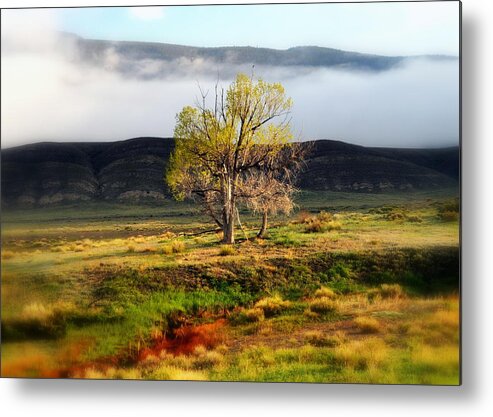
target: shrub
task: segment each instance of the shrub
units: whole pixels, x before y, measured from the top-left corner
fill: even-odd
[[[223,362],[224,358],[222,354],[216,351],[210,351],[206,350],[203,346],[198,346],[194,352],[194,356],[193,367],[198,370],[211,368],[220,364]]]
[[[309,306],[311,311],[319,314],[323,314],[327,313],[334,312],[337,310],[337,306],[335,302],[331,298],[327,297],[320,297],[310,302]]]
[[[219,254],[221,256],[227,256],[234,255],[236,252],[233,246],[229,245],[222,245],[220,249]]]
[[[398,284],[382,284],[379,291],[382,298],[401,298],[405,296],[405,294],[403,288]]]
[[[329,222],[329,221],[333,220],[334,216],[330,213],[323,211],[321,211],[318,215],[318,219],[323,223]]]
[[[460,205],[459,198],[443,203],[439,206],[438,211],[437,217],[441,220],[447,222],[457,221],[459,219]]]
[[[171,245],[173,254],[174,253],[179,253],[184,252],[186,247],[184,242],[180,241],[173,241]]]
[[[251,308],[253,309],[246,310],[244,313],[246,318],[251,322],[258,322],[263,321],[265,317],[263,308]]]
[[[169,244],[163,246],[161,250],[162,254],[168,255],[174,253],[179,253],[184,252],[186,247],[184,242],[180,241],[174,241]]]
[[[326,211],[322,211],[316,216],[306,217],[302,223],[305,224],[305,233],[317,233],[330,231],[335,230],[340,230],[342,226],[341,223],[335,220],[335,216],[330,213],[324,212]]]
[[[457,221],[459,218],[459,213],[454,211],[443,211],[445,212],[441,212],[438,214],[438,218],[443,221],[448,222]]]
[[[312,217],[310,213],[309,212],[304,210],[305,211],[300,211],[298,215],[298,219],[296,223],[303,224],[309,222]]]
[[[356,340],[342,344],[334,349],[333,353],[335,362],[340,364],[346,368],[352,368],[356,370],[376,369],[382,366],[389,358],[390,349],[385,343],[384,341],[377,338],[366,338],[361,340]]]
[[[290,307],[290,302],[282,300],[282,298],[278,296],[274,296],[272,297],[267,297],[260,300],[255,304],[255,308],[261,309],[266,317],[271,317],[281,313],[284,310]]]
[[[328,274],[333,280],[337,280],[342,278],[347,279],[351,278],[352,274],[351,270],[349,267],[342,263],[337,263],[331,267],[328,272]]]
[[[404,221],[411,222],[420,223],[424,220],[418,215],[411,215],[407,210],[401,209],[391,209],[393,210],[384,214],[383,218],[392,221]]]
[[[150,246],[144,248],[139,252],[144,253],[153,253],[157,252],[157,251],[156,247]]]
[[[162,254],[167,255],[169,255],[173,253],[173,250],[171,244],[166,244],[165,246],[164,244],[161,250]]]
[[[374,318],[368,317],[359,317],[354,320],[355,325],[364,333],[377,333],[380,329],[380,325],[379,321]]]
[[[316,290],[314,294],[314,296],[318,298],[323,297],[332,298],[332,299],[337,297],[337,294],[331,289],[327,287],[323,287],[322,285],[322,287]]]
[[[306,223],[305,230],[306,233],[318,233],[322,232],[323,228],[322,222],[319,219],[313,218],[311,220]]]
[[[1,254],[2,259],[10,259],[14,257],[15,256],[15,252],[7,250],[3,250],[2,249]]]
[[[6,340],[39,339],[62,337],[65,333],[66,329],[66,320],[68,315],[73,313],[75,307],[71,304],[62,302],[58,302],[54,304],[46,306],[40,303],[32,303],[24,307],[18,319],[12,320],[2,320],[2,327],[1,325],[2,337]]]
[[[342,224],[340,222],[336,221],[331,221],[324,224],[323,231],[328,231],[339,230],[342,228]]]
[[[335,347],[341,343],[338,337],[334,336],[328,336],[320,331],[309,331],[304,334],[305,341],[311,345],[319,347]]]

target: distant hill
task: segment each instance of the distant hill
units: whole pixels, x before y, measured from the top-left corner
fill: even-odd
[[[1,150],[1,193],[3,206],[33,205],[42,206],[61,203],[89,201],[114,201],[119,202],[158,201],[171,198],[163,178],[166,165],[173,146],[173,140],[169,138],[153,138],[146,137],[115,142],[95,143],[40,143]],[[302,189],[377,193],[404,190],[438,189],[458,184],[459,166],[459,148],[423,149],[368,148],[330,140],[316,141],[303,173],[299,176],[299,184]]]
[[[353,52],[331,48],[314,46],[298,46],[283,50],[246,46],[200,47],[151,42],[117,41],[86,39],[70,33],[62,32],[59,37],[57,50],[65,54],[70,61],[82,65],[90,65],[119,73],[125,76],[148,79],[160,78],[179,73],[183,74],[204,72],[209,75],[217,70],[223,76],[235,75],[239,70],[250,69],[253,65],[260,66],[319,68],[334,68],[376,72],[391,69],[409,60],[421,59],[436,60],[457,60],[457,57],[441,55],[409,56],[386,56]],[[7,38],[4,47],[9,47]]]

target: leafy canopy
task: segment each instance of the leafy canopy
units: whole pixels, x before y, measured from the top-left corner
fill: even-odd
[[[291,99],[286,97],[283,86],[279,83],[269,83],[260,79],[256,80],[244,74],[239,74],[236,79],[225,92],[216,90],[214,104],[211,108],[206,107],[206,95],[202,94],[202,103],[194,107],[186,106],[178,115],[174,134],[175,140],[175,149],[171,157],[167,175],[167,181],[176,199],[188,197],[212,198],[211,193],[223,193],[224,181],[233,181],[233,188],[239,186],[242,174],[268,163],[292,138],[287,117],[292,104]]]

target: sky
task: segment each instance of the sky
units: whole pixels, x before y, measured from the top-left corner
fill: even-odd
[[[459,29],[458,2],[433,2],[423,3],[326,4],[196,6],[143,7],[60,9],[55,12],[58,27],[62,30],[76,33],[84,37],[100,39],[149,41],[198,46],[259,46],[280,49],[303,45],[312,45],[387,55],[449,54],[458,56]]]
[[[85,67],[75,60],[77,50],[61,50],[58,41],[61,30],[94,39],[151,41],[198,46],[254,46],[284,49],[295,46],[312,45],[386,55],[413,55],[442,54],[458,56],[459,38],[458,2],[399,3],[164,7],[62,9],[2,10],[2,73],[1,148],[42,141],[109,141],[141,136],[172,137],[176,114],[186,105],[193,104],[198,93],[197,84],[212,89],[216,67],[205,61],[200,72],[188,62],[178,62],[181,72],[175,72],[170,66],[168,78],[143,80],[125,76],[112,70],[113,65],[122,59],[110,49],[104,67]],[[293,100],[292,125],[295,136],[301,139],[335,139],[368,146],[433,147],[457,145],[459,135],[459,61],[436,61],[419,59],[397,68],[379,73],[354,72],[342,70],[305,68],[301,71],[283,67],[257,68],[258,74],[270,81],[281,81]],[[220,80],[226,88],[231,78]],[[204,68],[214,70],[204,75]],[[154,61],[141,64],[155,66]]]

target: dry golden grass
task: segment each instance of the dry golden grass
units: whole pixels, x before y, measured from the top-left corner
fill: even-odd
[[[457,368],[459,363],[459,345],[454,346],[450,345],[446,346],[433,347],[422,343],[421,345],[414,347],[411,354],[411,359],[415,365],[422,366],[429,368],[438,370],[443,369],[447,370]]]
[[[24,306],[20,315],[20,319],[27,321],[33,320],[44,321],[48,320],[52,316],[57,313],[67,313],[75,310],[75,305],[70,302],[59,301],[51,304],[45,304],[38,302],[33,302]]]
[[[244,313],[248,320],[252,322],[259,322],[264,320],[265,318],[264,311],[262,308],[256,307],[257,308],[248,309],[244,311]]]
[[[365,370],[371,368],[376,368],[380,367],[389,359],[390,353],[390,349],[381,338],[369,338],[368,339],[358,340],[354,340],[340,345],[334,348],[334,357],[335,361],[348,368],[351,368],[359,370]]]
[[[354,319],[354,323],[357,327],[362,333],[377,333],[381,330],[381,326],[380,322],[376,319],[371,317],[356,317],[358,318]]]
[[[309,303],[309,307],[312,312],[319,314],[324,314],[334,312],[338,310],[338,306],[336,302],[331,298],[324,296],[323,297],[317,298],[313,300]]]
[[[214,350],[207,350],[202,346],[198,346],[195,350],[193,354],[194,357],[193,362],[193,368],[199,370],[208,369],[219,366],[224,360],[224,356],[220,353]]]
[[[321,347],[333,347],[337,346],[343,342],[339,334],[337,335],[329,335],[325,334],[321,331],[317,330],[312,330],[314,331],[309,331],[304,333],[304,338],[307,343],[314,346]]]
[[[291,303],[288,301],[284,301],[280,296],[276,295],[271,297],[266,297],[260,300],[255,304],[255,308],[263,310],[265,316],[270,317],[278,314],[290,307]]]
[[[185,251],[186,247],[185,243],[182,241],[176,241],[176,240],[162,246],[161,251],[162,253],[167,255],[176,253],[180,253]]]
[[[322,297],[331,298],[333,299],[337,297],[337,294],[331,289],[327,287],[322,286],[322,287],[316,290],[314,294],[314,296],[320,298]]]
[[[236,253],[236,251],[234,247],[230,245],[222,245],[219,250],[219,255],[222,256],[228,256],[235,255]]]
[[[405,297],[405,293],[402,287],[398,284],[382,284],[379,292],[382,298],[400,298]]]

